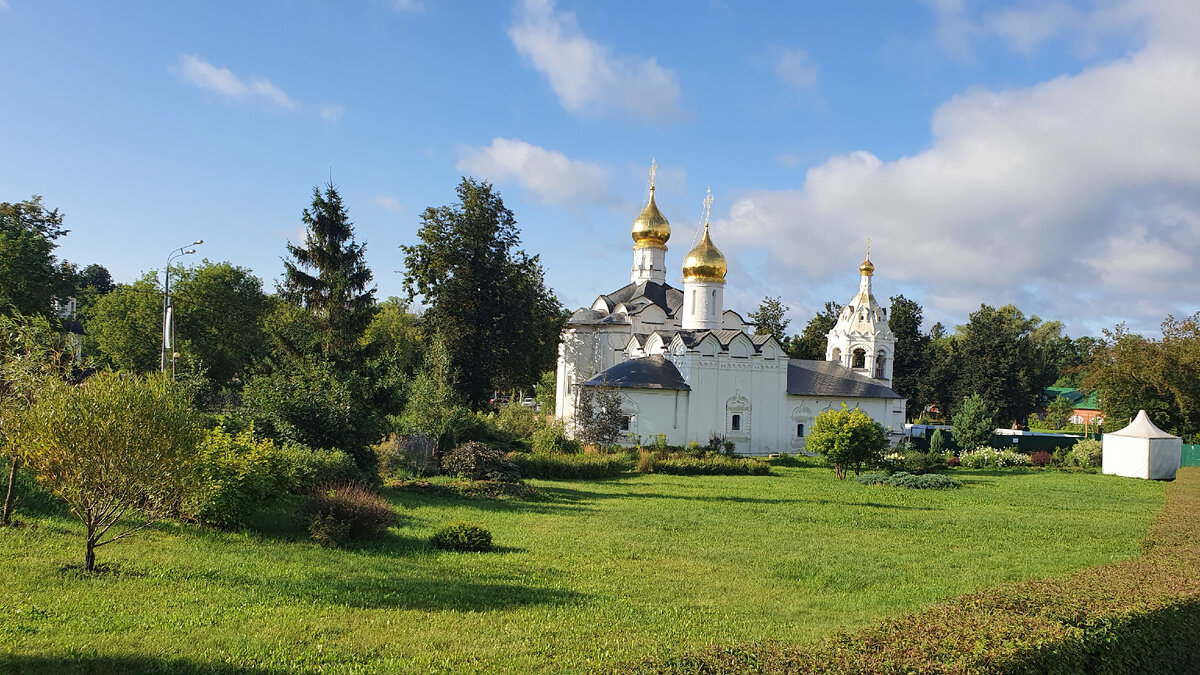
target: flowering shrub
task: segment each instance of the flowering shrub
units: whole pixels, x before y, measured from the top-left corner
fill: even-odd
[[[1068,455],[1068,460],[1072,465],[1082,467],[1100,467],[1102,463],[1103,447],[1101,441],[1092,439],[1085,439],[1076,443]]]
[[[960,465],[960,461],[958,457],[952,455],[946,458],[946,466],[950,468],[956,467]]]
[[[985,446],[980,446],[974,451],[963,453],[959,456],[959,463],[966,468],[1004,468],[1030,466],[1031,461],[1029,456],[1010,450],[999,450]]]

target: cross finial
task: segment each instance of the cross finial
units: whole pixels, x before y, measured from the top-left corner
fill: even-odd
[[[652,160],[649,171],[649,187],[652,192],[655,187],[655,181],[658,168],[656,162],[652,156]]]
[[[870,251],[871,238],[867,236],[866,241],[866,255],[867,259],[869,259]]]
[[[711,186],[707,190],[706,196],[703,202],[703,211],[704,225],[706,229],[708,229],[711,205],[714,200],[711,191]]]

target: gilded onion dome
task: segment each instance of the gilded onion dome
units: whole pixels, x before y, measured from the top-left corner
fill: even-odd
[[[633,224],[631,235],[635,243],[635,248],[665,248],[671,233],[669,223],[656,206],[654,195],[654,189],[651,185],[648,203]]]
[[[875,267],[868,257],[859,265],[860,275],[869,277],[872,276],[875,269]]]
[[[703,236],[699,244],[688,253],[684,260],[682,269],[685,282],[692,281],[707,281],[724,282],[728,269],[727,262],[724,256],[713,244],[709,234],[709,229],[706,222]]]

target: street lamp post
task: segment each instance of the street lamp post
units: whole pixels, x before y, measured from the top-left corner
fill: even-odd
[[[170,265],[173,260],[181,256],[197,253],[194,248],[188,249],[187,246],[195,246],[203,244],[204,240],[196,240],[190,244],[174,250],[168,255],[164,276],[163,326],[161,360],[160,369],[165,373],[168,356],[170,354],[172,369],[172,379],[174,379],[175,371],[174,340],[174,319],[170,293]]]

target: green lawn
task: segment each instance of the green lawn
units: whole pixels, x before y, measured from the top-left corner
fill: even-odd
[[[82,560],[80,527],[64,518],[24,516],[30,526],[0,530],[0,670],[26,671],[179,669],[248,672],[296,669],[327,672],[586,671],[608,668],[650,654],[692,649],[711,643],[766,639],[811,640],[839,626],[854,626],[996,582],[1058,574],[1139,554],[1139,542],[1164,501],[1162,484],[1099,475],[960,471],[962,490],[922,492],[836,481],[828,469],[793,468],[765,477],[676,477],[651,475],[604,481],[530,481],[551,496],[544,502],[450,501],[414,493],[388,492],[406,519],[385,541],[362,550],[332,551],[292,538],[295,526],[285,516],[265,527],[276,534],[229,534],[170,524],[99,551],[99,563],[118,563],[121,575],[86,579],[66,568]],[[435,528],[461,519],[491,528],[502,551],[478,555],[434,552],[425,542]]]

